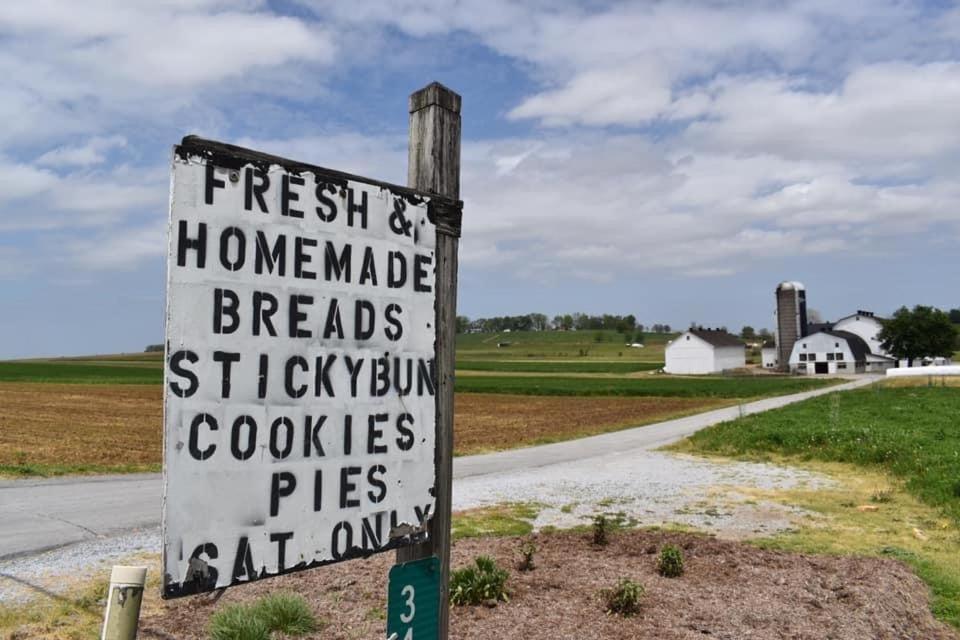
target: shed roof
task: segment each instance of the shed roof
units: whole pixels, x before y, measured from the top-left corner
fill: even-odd
[[[699,338],[716,347],[739,347],[744,348],[745,344],[738,338],[725,331],[720,330],[702,329],[690,329],[689,332]]]

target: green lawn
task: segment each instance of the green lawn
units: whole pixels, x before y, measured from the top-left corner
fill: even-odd
[[[461,376],[456,379],[456,391],[468,393],[496,393],[520,395],[605,396],[715,397],[730,398],[750,398],[806,391],[837,383],[837,380],[789,377],[677,378],[662,376],[652,376],[648,378],[585,378],[505,376]]]
[[[875,385],[871,388],[823,396],[780,409],[746,417],[701,431],[691,437],[682,447],[686,450],[734,456],[761,456],[768,454],[795,456],[801,459],[849,463],[882,469],[903,479],[908,490],[926,503],[941,508],[955,520],[960,521],[960,387],[919,387],[891,388]]]
[[[523,361],[503,360],[458,360],[455,367],[459,371],[509,372],[536,373],[603,373],[622,374],[659,369],[663,367],[663,362],[615,361],[584,360],[578,361],[558,361],[536,360]]]

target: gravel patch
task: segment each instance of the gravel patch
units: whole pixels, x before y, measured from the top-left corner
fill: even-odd
[[[160,528],[154,527],[114,537],[102,537],[35,555],[21,557],[0,561],[0,603],[7,604],[22,602],[44,593],[62,593],[80,581],[98,575],[108,578],[113,563],[144,553],[160,553]]]
[[[677,524],[735,539],[775,533],[789,528],[804,511],[774,503],[749,501],[737,488],[786,489],[804,486],[814,488],[832,485],[832,480],[815,473],[768,464],[719,462],[683,455],[636,450],[515,471],[456,479],[454,484],[453,507],[455,511],[512,502],[534,502],[542,506],[533,526],[538,530],[547,527],[567,528],[584,524],[597,514],[612,513],[631,523],[643,526]],[[160,529],[150,528],[115,537],[102,537],[37,555],[0,561],[0,603],[23,601],[43,591],[61,592],[73,583],[63,576],[109,575],[110,564],[140,553],[160,553]]]
[[[737,489],[743,487],[771,490],[805,487],[814,489],[834,486],[834,481],[820,474],[766,463],[720,462],[683,455],[637,450],[541,467],[460,479],[453,485],[453,509],[460,510],[513,502],[534,502],[543,506],[534,524],[535,529],[549,527],[566,528],[584,524],[597,514],[614,513],[641,526],[677,524],[735,539],[772,534],[791,528],[797,517],[807,515],[806,511],[770,502],[753,502]]]

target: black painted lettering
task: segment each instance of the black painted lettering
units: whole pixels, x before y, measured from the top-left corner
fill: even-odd
[[[338,214],[336,203],[325,195],[326,192],[336,195],[337,190],[334,185],[323,183],[318,183],[315,190],[315,194],[319,204],[316,208],[316,214],[323,222],[331,222],[335,220]]]
[[[357,386],[358,378],[364,362],[364,358],[358,358],[355,362],[351,356],[344,356],[347,369],[350,376],[351,393],[351,397],[357,397]]]
[[[203,451],[199,447],[199,426],[205,425],[212,431],[218,431],[218,424],[215,418],[205,413],[200,413],[194,417],[191,423],[188,440],[188,448],[191,455],[194,459],[201,461],[208,459],[212,456],[216,449],[216,444],[210,443]]]
[[[239,538],[235,559],[232,576],[233,583],[244,577],[248,580],[252,580],[256,579],[251,550],[249,544],[247,536]]]
[[[287,497],[293,493],[296,487],[296,478],[291,472],[274,472],[271,478],[270,501],[270,517],[276,517],[279,512],[279,503],[281,498]]]
[[[359,284],[363,285],[369,281],[372,286],[378,286],[373,249],[369,246],[364,248],[364,253],[359,280]]]
[[[341,521],[334,526],[331,536],[331,553],[334,559],[339,560],[344,558],[350,551],[353,547],[353,535],[352,528],[349,522],[345,521]]]
[[[386,467],[381,464],[373,465],[368,471],[367,476],[368,483],[378,490],[375,494],[373,490],[369,490],[367,494],[371,502],[376,503],[380,503],[385,499],[387,491],[387,486],[382,478],[386,473]]]
[[[268,383],[269,358],[268,354],[260,354],[259,357],[258,384],[258,398],[261,399],[265,398],[267,393]]]
[[[329,339],[335,335],[339,339],[343,339],[344,336],[340,311],[337,298],[331,298],[328,309],[323,335],[323,339]]]
[[[259,208],[262,213],[268,213],[268,209],[264,198],[264,194],[270,186],[270,182],[269,175],[258,168],[247,167],[245,171],[245,210],[252,211],[254,197],[256,200]],[[255,179],[259,180],[259,184],[254,182]]]
[[[369,301],[357,299],[355,303],[355,311],[354,336],[355,340],[368,340],[373,336],[375,328],[375,309],[373,304]]]
[[[185,581],[197,585],[197,590],[203,590],[215,588],[219,574],[218,570],[210,564],[209,560],[216,560],[219,556],[219,552],[217,546],[213,543],[204,543],[196,547],[190,557],[191,560],[201,560],[206,566],[206,570],[202,571],[195,569],[193,573],[187,577]],[[206,560],[201,556],[206,556]]]
[[[231,431],[231,452],[235,459],[242,461],[250,458],[256,450],[257,424],[251,416],[247,415],[241,415],[234,421]],[[246,428],[246,441],[244,444],[244,428]]]
[[[388,288],[401,288],[405,285],[407,277],[407,261],[405,255],[399,251],[389,251],[387,263],[387,284]]]
[[[178,350],[171,355],[170,360],[170,369],[173,374],[184,378],[188,381],[188,385],[185,389],[177,380],[170,380],[169,385],[172,392],[179,397],[191,397],[197,391],[199,383],[197,376],[194,372],[181,366],[184,360],[192,364],[196,364],[200,358],[195,352],[187,350]]]
[[[276,459],[284,459],[289,456],[293,448],[294,430],[294,425],[292,421],[289,417],[283,416],[275,419],[271,425],[269,443],[269,449],[272,456]],[[281,437],[281,430],[284,432]]]
[[[286,236],[279,233],[271,249],[267,238],[263,231],[257,231],[255,245],[255,273],[262,274],[265,269],[267,273],[273,273],[275,268],[278,276],[285,276],[286,256]]]
[[[316,469],[314,476],[314,511],[317,512],[321,511],[322,507],[323,479],[323,474],[321,469]]]
[[[419,506],[415,505],[414,508],[416,516],[420,525],[425,524],[430,517],[430,513],[432,509],[432,505],[428,504],[421,509]]]
[[[388,413],[379,413],[368,416],[367,453],[372,454],[387,453],[387,445],[377,443],[383,438],[383,430],[378,427],[378,423],[384,423],[388,421],[389,417]]]
[[[409,394],[412,388],[413,382],[413,362],[412,358],[403,358],[396,357],[393,359],[394,377],[394,388],[401,397]],[[404,367],[406,370],[406,383],[401,382]]]
[[[399,304],[391,303],[385,307],[385,314],[386,324],[384,328],[384,332],[387,338],[392,341],[397,341],[403,336],[403,327],[399,317],[403,312]]]
[[[321,396],[321,390],[325,392],[330,398],[335,397],[334,390],[330,376],[330,371],[331,367],[337,358],[337,354],[328,354],[325,359],[322,355],[317,357],[315,363],[315,388],[314,393],[317,398]]]
[[[275,337],[277,333],[272,320],[273,315],[277,312],[279,305],[277,298],[270,293],[258,291],[254,291],[252,297],[253,312],[252,323],[252,333],[255,337],[261,335],[261,326],[265,327],[268,334]]]
[[[386,395],[390,388],[390,360],[386,357],[380,357],[371,360],[370,393],[371,397],[382,397]]]
[[[196,265],[199,270],[205,268],[205,263],[207,244],[207,227],[206,223],[198,223],[197,234],[196,238],[189,238],[188,223],[184,220],[179,220],[178,225],[177,258],[177,264],[180,268],[186,266],[187,260],[187,250],[196,250]]]
[[[240,228],[231,226],[223,230],[220,236],[219,251],[220,264],[229,271],[239,271],[245,263],[246,253],[246,236]],[[234,244],[236,248],[235,257],[230,257],[231,240],[235,240]]]
[[[312,262],[312,255],[308,252],[304,250],[304,247],[317,247],[317,239],[299,237],[295,237],[294,264],[294,273],[295,277],[305,279],[316,279],[316,273],[305,268],[306,265]]]
[[[214,188],[225,188],[225,181],[216,178],[215,175],[216,168],[213,164],[207,163],[205,170],[205,202],[208,206],[214,204]]]
[[[304,372],[308,371],[308,364],[305,358],[299,355],[290,357],[287,361],[285,367],[284,383],[286,392],[290,398],[299,398],[304,396],[309,388],[306,383],[295,386],[294,381],[295,369],[299,368]]]
[[[425,389],[428,395],[435,395],[435,367],[433,358],[425,361],[423,358],[417,360],[417,396],[423,396]]]
[[[359,212],[361,220],[360,225],[363,229],[367,229],[367,213],[368,197],[366,191],[361,191],[360,204],[355,204],[355,193],[352,188],[348,188],[348,217],[347,221],[349,226],[354,227],[354,214]]]
[[[379,549],[383,546],[383,514],[382,511],[374,516],[366,516],[362,518],[361,541],[362,548],[366,551],[371,551]],[[375,525],[370,523],[371,517],[374,517]]]
[[[239,299],[236,293],[229,289],[214,288],[213,334],[233,334],[239,327],[240,323],[240,319],[238,311]],[[223,322],[226,318],[230,322]]]
[[[295,209],[290,207],[291,202],[295,202],[299,201],[299,194],[291,190],[291,185],[300,186],[304,185],[304,179],[300,176],[284,174],[281,183],[281,215],[298,218],[303,218],[303,211]]]
[[[348,414],[344,416],[343,445],[343,449],[344,455],[350,455],[352,452],[352,415]]]
[[[240,361],[242,355],[238,352],[227,352],[218,350],[213,352],[213,361],[221,364],[221,396],[224,400],[230,397],[231,383],[232,364]]]
[[[307,320],[307,313],[300,311],[300,305],[312,305],[314,300],[312,296],[294,294],[290,296],[289,309],[289,337],[294,338],[307,338],[312,337],[312,331],[308,329],[304,329],[300,328],[300,323]]]
[[[414,421],[413,416],[408,413],[402,413],[397,416],[396,424],[396,428],[400,435],[396,439],[396,443],[399,449],[403,451],[409,451],[413,446],[415,438],[412,428]]]
[[[277,542],[277,553],[278,563],[277,561],[278,572],[283,572],[286,568],[285,562],[286,552],[286,543],[294,537],[294,532],[283,532],[279,533],[271,533],[269,537],[271,542]]]
[[[304,458],[310,458],[315,450],[317,457],[324,457],[325,455],[320,435],[327,418],[325,415],[318,416],[315,423],[310,415],[306,415],[304,423],[304,443],[303,454]]]
[[[348,243],[344,245],[338,257],[335,245],[330,241],[325,242],[324,263],[324,276],[327,281],[335,280],[342,281],[347,283],[351,282],[351,270],[352,246]]]
[[[357,490],[357,485],[351,481],[351,477],[360,475],[362,471],[361,467],[351,466],[341,468],[340,473],[340,482],[339,503],[341,509],[357,507],[361,504],[359,498],[353,497],[349,495]]]
[[[432,288],[429,278],[429,273],[426,267],[432,266],[432,257],[428,255],[416,254],[414,258],[414,265],[413,269],[414,277],[414,290],[417,292],[423,292],[427,293],[431,292]]]

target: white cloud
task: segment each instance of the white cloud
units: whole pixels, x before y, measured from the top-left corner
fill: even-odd
[[[55,167],[85,167],[103,163],[106,158],[105,152],[113,148],[126,146],[127,140],[122,136],[115,135],[107,137],[95,137],[88,140],[85,144],[77,146],[69,145],[60,146],[41,155],[35,162],[40,165]]]

